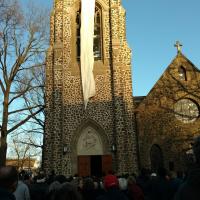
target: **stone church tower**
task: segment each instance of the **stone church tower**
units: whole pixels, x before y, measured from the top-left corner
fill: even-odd
[[[127,44],[126,38],[125,15],[125,11],[121,5],[121,0],[96,0],[95,12],[94,39],[94,74],[96,91],[96,95],[90,99],[86,109],[84,107],[81,83],[80,62],[80,6],[81,0],[55,0],[51,17],[50,46],[47,53],[46,76],[46,121],[44,141],[43,163],[44,169],[48,172],[53,169],[58,173],[69,175],[77,173],[82,176],[93,175],[99,175],[103,172],[107,173],[109,170],[113,170],[117,173],[132,172],[137,172],[138,168],[137,159],[137,150],[135,129],[134,108],[132,93],[131,68],[131,52]]]

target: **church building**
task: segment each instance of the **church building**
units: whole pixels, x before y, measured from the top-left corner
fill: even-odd
[[[145,167],[155,171],[160,167],[164,167],[170,170],[186,170],[188,161],[192,158],[191,145],[195,136],[199,135],[200,120],[199,116],[200,100],[200,72],[191,61],[182,54],[180,43],[176,43],[177,51],[176,56],[146,97],[133,97],[132,91],[131,68],[131,51],[127,44],[126,35],[125,11],[121,4],[121,0],[55,0],[51,15],[50,28],[50,45],[47,53],[46,70],[46,110],[43,158],[43,168],[47,173],[54,169],[57,174],[71,175],[76,174],[80,176],[99,176],[112,170],[117,174],[138,172],[139,168]]]
[[[200,117],[199,119],[200,97],[200,71],[191,61],[182,54],[179,41],[176,45],[178,49],[177,54],[165,71],[146,97],[135,97],[135,101],[138,104],[135,110],[135,114],[137,121],[137,129],[139,144],[140,159],[139,160],[140,166],[156,171],[160,167],[164,167],[169,170],[179,171],[177,170],[186,171],[193,159],[192,146],[195,137],[199,136]]]
[[[53,170],[60,174],[69,175],[77,174],[81,176],[95,175],[99,176],[112,170],[119,174],[127,172],[127,173],[138,172],[138,161],[137,142],[135,128],[134,105],[132,91],[131,68],[131,51],[127,43],[126,36],[125,11],[121,4],[121,0],[54,0],[54,5],[51,16],[50,31],[50,45],[47,53],[46,74],[46,116],[43,157],[43,165],[46,172]],[[87,50],[88,46],[91,47],[91,38],[92,40],[92,57],[91,51]],[[92,89],[92,96],[86,96],[91,93],[88,89]],[[91,68],[86,69],[87,65]],[[87,21],[88,14],[90,17]],[[90,62],[89,66],[86,61]]]

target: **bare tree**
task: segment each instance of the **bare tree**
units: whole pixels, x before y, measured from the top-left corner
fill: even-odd
[[[39,94],[42,90],[43,86],[34,77],[37,71],[44,68],[45,54],[47,46],[48,36],[48,20],[49,18],[46,11],[40,9],[32,5],[28,8],[26,8],[26,12],[22,10],[22,7],[16,1],[6,0],[7,1],[0,0],[0,5],[3,5],[0,9],[0,76],[0,90],[3,100],[2,109],[2,115],[1,122],[2,120],[0,147],[0,166],[5,164],[7,148],[7,138],[8,134],[12,133],[34,118],[36,119],[38,114],[44,109],[44,103],[37,101],[34,102],[35,94]]]
[[[41,152],[42,151],[30,143],[35,143],[34,139],[30,136],[24,138],[22,135],[20,137],[19,135],[17,136],[12,137],[12,141],[9,144],[9,155],[10,159],[16,162],[15,164],[17,165],[18,169],[22,169],[26,166],[27,168],[27,163],[28,161],[31,166],[31,160],[35,159],[35,161],[40,154]],[[29,165],[29,169],[30,167]]]
[[[28,145],[19,145],[15,139],[13,139],[13,148],[14,152],[12,152],[16,154],[17,155],[13,155],[16,159],[17,157],[17,161],[18,169],[23,169],[24,162],[26,157],[27,157],[28,151],[30,148],[30,146]]]

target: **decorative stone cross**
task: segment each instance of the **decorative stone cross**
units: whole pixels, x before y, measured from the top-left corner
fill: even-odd
[[[181,53],[181,48],[183,45],[178,41],[176,41],[175,45],[173,46],[177,48],[177,53]]]

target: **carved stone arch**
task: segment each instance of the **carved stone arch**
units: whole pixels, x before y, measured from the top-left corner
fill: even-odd
[[[97,4],[101,7],[102,11],[108,11],[109,9],[109,5],[108,5],[102,0],[96,0],[96,4]]]
[[[75,132],[75,137],[73,139],[72,144],[77,144],[78,140],[80,137],[82,133],[82,131],[88,127],[90,127],[95,130],[96,130],[100,137],[102,142],[103,148],[103,153],[105,154],[109,152],[108,144],[109,142],[108,143],[108,138],[106,134],[104,129],[95,121],[91,119],[86,119],[88,120],[84,120],[79,126]],[[76,151],[75,148],[74,150]]]
[[[105,131],[98,123],[91,119],[87,119],[82,122],[74,133],[74,136],[71,141],[72,160],[73,166],[73,172],[77,172],[77,156],[80,155],[103,155],[110,154],[110,151],[108,138],[105,132]],[[92,133],[88,135],[88,130],[91,130]],[[83,152],[81,153],[80,154],[80,150],[83,146]],[[87,149],[88,146],[88,151]]]
[[[95,129],[90,125],[86,127],[86,128],[81,131],[81,134],[79,138],[78,139],[76,147],[76,151],[78,156],[83,155],[101,155],[105,154],[102,152],[104,151],[103,144],[100,134],[98,133],[96,129]]]
[[[103,1],[105,0],[96,0],[96,4],[100,5],[101,9],[103,10],[101,11],[108,11],[109,9],[109,5],[108,5]],[[80,1],[82,0],[76,0],[74,3],[75,8],[81,7],[80,6]]]

